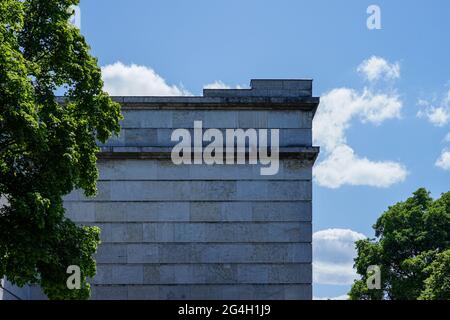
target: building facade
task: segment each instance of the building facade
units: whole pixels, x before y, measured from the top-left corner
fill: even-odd
[[[93,299],[312,299],[312,167],[320,149],[312,145],[312,122],[320,98],[312,97],[312,80],[252,80],[250,89],[205,89],[202,97],[114,97],[121,104],[124,117],[120,137],[112,139],[102,146],[98,164],[100,174],[97,198],[87,199],[77,190],[65,198],[65,206],[69,217],[80,224],[100,226],[102,242],[96,258],[98,264],[96,277],[92,279]],[[261,175],[262,164],[175,164],[170,155],[176,142],[171,139],[174,130],[183,128],[195,135],[194,124],[200,120],[204,130],[213,128],[225,133],[225,129],[279,129],[279,171],[273,175]],[[38,289],[27,292],[30,298],[38,298]],[[247,155],[254,145],[247,141]]]

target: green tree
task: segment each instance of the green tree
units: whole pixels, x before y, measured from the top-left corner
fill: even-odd
[[[98,174],[96,166],[97,140],[103,142],[119,131],[120,108],[102,89],[101,71],[95,58],[90,55],[88,45],[78,29],[67,22],[72,14],[70,6],[78,4],[78,0],[0,0],[0,195],[7,204],[0,207],[0,277],[5,277],[15,285],[39,284],[50,299],[84,299],[90,296],[90,288],[85,278],[94,276],[96,271],[95,261],[92,257],[99,242],[99,229],[94,227],[79,227],[65,217],[62,197],[76,188],[82,189],[88,197],[95,194]],[[80,290],[69,290],[66,285],[67,276],[66,271],[69,265],[77,265],[81,268],[82,286]],[[54,97],[57,90],[65,91],[65,98],[62,103]]]
[[[425,270],[430,276],[425,280],[425,284],[424,289],[419,297],[420,300],[450,300],[450,250],[447,250],[437,255],[436,260],[431,263]]]
[[[373,226],[376,238],[361,240],[356,242],[357,255],[354,266],[361,279],[355,281],[349,293],[350,299],[359,300],[378,300],[382,299],[403,300],[428,299],[448,299],[450,295],[450,197],[450,192],[443,194],[437,201],[431,198],[428,191],[422,188],[413,193],[413,196],[388,208]],[[368,278],[367,269],[370,265],[378,265],[381,269],[381,288],[369,290],[366,284]]]

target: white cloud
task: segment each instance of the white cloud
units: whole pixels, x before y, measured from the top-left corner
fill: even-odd
[[[325,148],[328,151],[332,151],[336,146],[346,142],[345,131],[349,128],[351,120],[358,118],[363,122],[370,122],[377,125],[388,119],[399,118],[402,107],[402,102],[397,95],[393,93],[389,94],[384,93],[380,94],[376,94],[367,89],[360,93],[353,89],[345,88],[337,88],[321,96],[321,102],[314,120],[314,124],[313,128],[315,141]]]
[[[219,80],[217,80],[212,83],[208,84],[204,86],[204,89],[232,89],[232,87]],[[238,89],[242,89],[243,87],[239,85],[237,85],[233,88]]]
[[[442,127],[446,125],[446,124],[450,122],[450,90],[447,94],[437,106],[433,105],[429,102],[425,100],[420,100],[418,104],[424,108],[417,113],[417,117],[422,118],[426,118],[432,124],[438,127]]]
[[[358,157],[354,152],[352,148],[344,144],[335,148],[328,157],[314,168],[314,177],[319,185],[330,188],[338,188],[346,184],[356,186],[362,185],[376,187],[388,187],[405,179],[407,175],[407,171],[405,167],[398,163],[390,161],[370,161],[370,159]]]
[[[120,62],[116,62],[116,63],[102,67],[102,76],[104,83],[104,90],[111,95],[124,96],[178,96],[189,95],[191,94],[182,87],[167,84],[165,80],[152,69],[145,66],[135,65],[137,64],[125,65]]]
[[[314,300],[349,300],[349,296],[347,295],[339,295],[341,296],[331,297],[318,297],[314,296],[313,299]]]
[[[441,101],[440,103],[435,101],[436,99],[433,100],[433,104],[428,101],[424,100],[419,100],[418,105],[424,108],[417,113],[417,117],[423,118],[427,118],[430,123],[437,127],[443,127],[450,122],[450,89]],[[436,161],[434,165],[444,170],[450,170],[450,151],[444,149],[439,157]],[[444,138],[444,142],[450,142],[450,132],[448,132]]]
[[[228,89],[232,88],[221,81],[219,80],[212,83],[208,84],[204,86],[204,89]]]
[[[372,56],[372,57],[362,62],[357,69],[358,72],[364,75],[367,80],[372,81],[381,80],[379,79],[386,80],[392,80],[400,78],[400,67],[399,63],[390,63],[384,59],[376,56]]]
[[[315,144],[320,145],[326,158],[314,167],[314,178],[319,185],[331,188],[337,188],[345,185],[383,187],[387,187],[404,180],[407,175],[405,167],[399,163],[388,161],[372,161],[363,157],[359,157],[347,143],[346,132],[353,120],[357,119],[363,123],[371,123],[379,126],[384,120],[400,118],[403,104],[398,95],[393,91],[376,93],[366,87],[362,92],[349,88],[336,88],[322,95],[320,106],[314,119],[313,131]]]
[[[313,238],[313,267],[314,283],[320,284],[339,285],[347,285],[352,284],[357,275],[353,267],[354,259],[356,255],[355,241],[365,239],[366,235],[347,229],[326,229],[314,233]]]
[[[438,168],[439,167],[444,170],[450,170],[450,151],[448,151],[444,150],[439,158],[436,162],[435,164]]]
[[[426,108],[426,110],[422,111],[422,110],[418,112],[417,116],[420,117],[426,117],[430,123],[431,123],[436,126],[441,127],[445,125],[449,122],[450,118],[450,110],[449,108],[439,107],[435,107],[431,106]]]

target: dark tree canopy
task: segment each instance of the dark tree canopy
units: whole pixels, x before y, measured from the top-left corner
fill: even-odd
[[[433,200],[426,189],[419,189],[409,198],[392,206],[379,218],[374,226],[376,239],[357,240],[356,245],[358,255],[355,261],[355,267],[358,273],[362,278],[354,283],[349,294],[351,299],[383,299],[404,300],[427,299],[450,299],[450,192],[444,193],[438,200]],[[377,265],[381,267],[381,290],[368,290],[366,283],[367,277],[367,268],[371,265]]]
[[[97,140],[104,142],[112,135],[119,132],[120,108],[102,89],[101,72],[96,59],[90,55],[88,45],[78,29],[67,22],[72,14],[70,7],[77,4],[79,0],[0,0],[0,195],[6,203],[0,210],[0,274],[16,285],[39,284],[50,299],[83,299],[89,297],[90,289],[85,277],[95,276],[95,262],[92,257],[99,242],[99,229],[92,227],[79,227],[65,217],[61,198],[76,188],[82,188],[87,196],[95,195],[98,174],[96,166]],[[66,285],[67,275],[66,270],[69,265],[79,265],[82,275],[82,290],[69,290]],[[64,103],[57,103],[55,92],[64,88],[66,98]]]

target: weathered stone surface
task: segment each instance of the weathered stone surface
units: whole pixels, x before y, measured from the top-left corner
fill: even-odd
[[[212,223],[177,223],[166,222],[162,223],[94,223],[101,228],[101,239],[103,243],[114,243],[118,242],[122,243],[145,242],[143,243],[162,242],[252,242],[309,242],[312,235],[311,226],[311,222],[230,222],[224,223],[220,222]]]
[[[150,161],[134,159],[118,160],[107,160],[101,159],[98,164],[100,172],[100,181],[105,180],[158,180],[162,179],[167,180],[281,180],[312,180],[311,163],[304,161],[300,161],[296,159],[284,159],[280,160],[279,172],[275,175],[269,176],[264,176],[260,175],[260,171],[261,165],[256,165],[246,164],[233,166],[213,165],[176,165],[172,163],[171,159],[156,161]]]
[[[238,299],[247,300],[271,300],[275,299],[282,300],[302,300],[311,299],[312,295],[312,286],[308,284],[270,285],[238,285],[234,284],[230,285],[216,284],[201,285],[197,284],[193,285],[128,285],[124,286],[120,285],[96,285],[93,289],[93,299],[107,299],[116,300],[121,299],[154,300],[181,300],[185,299],[202,300],[218,300],[222,299],[229,300],[234,300]]]
[[[237,202],[211,201],[171,202],[154,201],[150,202],[129,202],[125,201],[117,202],[70,201],[65,203],[66,213],[69,218],[85,223],[96,222],[210,222],[222,221],[227,222],[239,222],[251,221],[256,222],[311,221],[311,201],[241,201]]]
[[[154,129],[154,128],[127,128],[120,130],[120,137],[111,139],[104,144],[99,144],[102,146],[123,146],[136,147],[143,146],[166,147],[172,147],[180,143],[178,140],[174,141],[171,140],[173,129],[161,128]],[[289,128],[285,129],[279,129],[279,147],[300,146],[311,146],[312,140],[312,136],[311,129],[294,129]],[[251,118],[253,126],[249,128],[255,128],[268,127],[263,123],[267,123],[267,118],[264,122],[264,118],[254,118],[249,116],[243,120],[249,122]],[[218,128],[221,132],[224,138],[224,144],[226,141],[226,129],[222,129]],[[187,129],[190,133],[192,138],[194,135],[194,129]],[[202,141],[203,146],[207,146],[210,142],[206,141]],[[271,145],[270,138],[267,144]],[[182,125],[180,128],[184,128]],[[239,128],[246,129],[241,127]]]
[[[312,117],[310,112],[297,111],[293,110],[273,111],[256,110],[252,111],[240,110],[220,111],[202,110],[198,111],[184,110],[156,110],[152,111],[152,117],[147,117],[148,111],[131,109],[123,111],[125,118],[121,123],[122,129],[137,129],[146,128],[150,129],[167,128],[193,128],[194,121],[202,121],[204,128],[253,128],[298,129],[311,128],[312,121]]]
[[[92,299],[97,300],[125,300],[129,298],[128,296],[128,292],[129,290],[128,286],[122,286],[106,284],[102,284],[104,285],[93,285],[92,288]],[[146,298],[141,298],[144,299]]]
[[[311,97],[312,93],[312,80],[286,80],[265,79],[261,80],[251,80],[251,89],[204,89],[204,96],[209,97]]]
[[[103,263],[153,264],[164,263],[189,263],[195,261],[199,263],[311,263],[311,244],[307,243],[141,243],[135,244],[119,243],[103,243],[96,256]]]
[[[311,181],[262,181],[258,180],[250,181],[225,181],[220,181],[98,181],[99,192],[96,201],[210,201],[298,201],[311,200],[312,192]],[[65,198],[66,201],[89,201],[81,191],[75,191]]]

